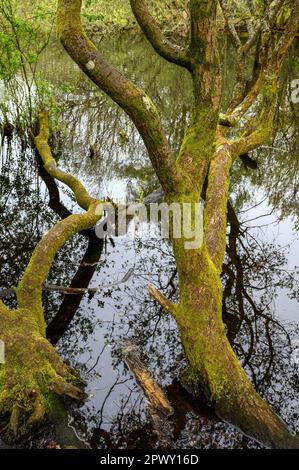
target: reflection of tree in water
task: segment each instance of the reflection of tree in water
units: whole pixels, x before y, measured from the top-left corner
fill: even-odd
[[[8,288],[16,284],[27,264],[33,249],[40,237],[41,233],[47,229],[53,217],[50,211],[45,210],[45,196],[41,190],[38,179],[35,166],[35,162],[30,151],[22,146],[19,141],[12,139],[5,139],[2,146],[1,153],[1,212],[2,216],[1,227],[1,288]]]
[[[43,233],[47,231],[53,222],[59,219],[59,209],[57,216],[47,205],[48,196],[38,174],[38,164],[35,154],[28,148],[21,147],[18,139],[14,139],[2,146],[1,171],[1,210],[2,214],[1,233],[1,287],[9,288],[9,286],[16,284],[22,273],[33,249]],[[75,236],[67,248],[74,255],[69,257],[68,275],[63,271],[65,254],[62,249],[58,257],[55,276],[62,276],[59,282],[63,283],[63,278],[67,279],[71,275],[76,265],[76,259],[71,258],[78,256],[77,252],[81,253],[81,238]]]
[[[61,130],[56,133],[56,143],[57,153],[61,154],[63,164],[73,172],[88,178],[90,186],[97,192],[105,187],[110,180],[132,180],[147,193],[153,189],[156,182],[142,143],[134,128],[122,111],[82,76],[77,70],[68,76],[66,83],[71,75],[74,83],[70,82],[71,88],[76,86],[75,91],[65,92],[60,96],[62,103]],[[280,96],[280,103],[277,109],[276,130],[272,142],[256,151],[251,152],[250,156],[259,163],[257,172],[245,171],[241,160],[234,165],[232,177],[232,188],[238,193],[237,208],[252,197],[250,193],[252,184],[266,192],[270,203],[281,212],[282,217],[293,215],[298,216],[298,160],[293,156],[298,154],[298,106],[291,103],[291,81],[297,77],[298,62],[295,48],[290,55],[284,71]],[[112,50],[110,59],[125,68],[126,73],[138,81],[138,77],[144,77],[144,86],[160,109],[163,117],[163,123],[173,147],[178,147],[182,137],[182,131],[189,118],[191,89],[183,71],[175,69],[158,58],[150,49],[145,53],[140,53],[140,49],[149,46],[138,42],[132,46],[132,53],[123,64],[123,46],[120,41],[119,54]],[[233,53],[231,48],[223,48],[227,51],[223,58],[223,62],[228,72],[224,85],[228,95],[231,84]],[[55,63],[55,80],[57,76]],[[79,86],[75,81],[80,79]],[[66,130],[64,122],[68,123]],[[133,194],[138,197],[138,191]],[[112,49],[107,45],[107,50]],[[73,158],[68,158],[71,153]]]
[[[115,249],[109,245],[106,255],[102,254],[103,244],[97,244],[91,233],[73,239],[59,254],[48,283],[74,287],[87,287],[93,276],[106,286],[110,273],[111,287],[89,299],[87,295],[63,295],[47,292],[45,295],[50,322],[48,330],[55,343],[64,332],[59,346],[65,357],[82,370],[101,397],[100,405],[92,400],[83,409],[74,412],[76,427],[89,434],[92,446],[119,447],[125,445],[136,447],[155,446],[158,439],[152,423],[148,418],[146,401],[132,374],[123,363],[122,338],[130,338],[144,363],[156,380],[164,386],[175,410],[174,416],[170,421],[174,432],[168,439],[178,447],[246,446],[253,444],[224,423],[219,423],[203,400],[200,408],[194,406],[195,401],[181,388],[176,380],[184,366],[175,323],[156,303],[144,295],[146,285],[151,282],[170,297],[177,295],[175,264],[168,244],[149,239],[132,241],[126,238],[117,240]],[[297,402],[298,378],[291,360],[291,341],[296,332],[279,323],[272,313],[272,301],[278,289],[286,287],[291,295],[296,296],[296,286],[290,273],[284,269],[286,260],[284,250],[258,239],[253,231],[240,224],[230,206],[229,211],[230,231],[223,273],[224,295],[223,312],[231,340],[257,388],[295,429],[298,421],[294,411]],[[17,163],[12,150],[17,141],[12,141],[1,156],[3,166],[1,191],[6,223],[2,225],[3,239],[10,242],[9,247],[4,245],[1,272],[1,286],[6,287],[15,284],[26,264],[25,253],[29,259],[31,249],[53,220],[53,212],[47,209],[45,188],[36,178],[36,169],[32,164],[34,155],[24,149],[21,165]],[[122,257],[133,244],[136,251],[134,272],[125,286],[113,285],[113,267],[116,261],[111,255],[119,250]],[[113,379],[109,387],[101,373],[101,366],[108,348],[112,357],[111,373]],[[50,205],[63,217],[64,204],[57,205],[57,190],[49,180],[46,185],[51,194]],[[95,334],[105,336],[95,361],[92,339]],[[103,320],[107,302],[113,305],[113,319]],[[132,259],[124,259],[121,268],[125,274],[132,265]],[[20,153],[20,148],[15,149],[15,154]]]
[[[167,243],[140,239],[135,242],[136,255],[133,275],[125,286],[114,285],[111,272],[111,286],[92,299],[82,295],[66,295],[63,300],[61,294],[46,293],[48,316],[53,319],[49,327],[54,335],[54,342],[68,328],[58,345],[64,356],[82,370],[84,376],[88,379],[101,397],[100,404],[92,400],[81,410],[74,412],[76,427],[89,434],[92,446],[119,447],[125,445],[135,447],[156,446],[157,437],[152,422],[148,419],[146,402],[131,373],[123,363],[122,338],[130,338],[150,372],[165,388],[176,413],[171,420],[174,434],[168,439],[178,447],[238,447],[254,445],[226,424],[218,422],[203,400],[201,409],[195,408],[194,401],[175,381],[184,367],[175,324],[151,299],[144,295],[146,285],[151,281],[169,297],[177,295],[174,259]],[[229,213],[231,227],[223,273],[224,295],[223,312],[231,340],[257,388],[295,429],[298,421],[294,411],[297,402],[298,378],[291,360],[291,338],[297,334],[278,322],[272,312],[272,301],[278,289],[288,288],[290,295],[296,295],[296,286],[289,272],[284,269],[286,260],[284,250],[272,244],[260,241],[254,232],[238,222],[231,207]],[[32,248],[53,217],[53,212],[48,211],[43,187],[37,182],[33,185],[32,155],[28,153],[30,165],[19,166],[13,177],[19,182],[18,186],[12,179],[1,186],[8,224],[2,227],[4,239],[12,241],[5,251],[5,262],[2,266],[1,286],[11,286],[25,268],[14,260],[23,260],[24,247],[21,241],[32,241]],[[103,284],[107,284],[107,277],[115,262],[111,255],[119,250],[121,257],[134,242],[127,239],[116,240],[116,248],[108,247],[107,254],[100,259],[102,247],[91,242],[92,236],[87,234],[74,240],[59,254],[48,283],[86,288],[95,272]],[[112,362],[111,369],[112,383],[107,386],[105,377],[101,376],[101,367],[107,349],[111,350]],[[92,339],[95,334],[105,336],[95,361]],[[106,303],[112,304],[114,312],[113,319],[104,320]],[[132,260],[124,258],[121,268],[124,274],[132,265]],[[20,206],[24,211],[21,225],[16,214]],[[13,166],[12,154],[3,164]],[[12,277],[5,282],[8,266]],[[11,194],[11,188],[16,188],[16,194]]]
[[[146,186],[149,176],[154,174],[142,142],[130,120],[115,104],[95,87],[78,71],[73,69],[65,78],[64,85],[58,97],[61,103],[61,125],[55,136],[56,155],[60,155],[60,164],[63,164],[74,173],[84,175],[84,180],[89,182],[89,187],[96,192],[103,189],[104,183],[114,178],[125,179],[135,179],[141,176],[141,184]],[[120,41],[117,53],[114,49],[114,43],[111,51],[111,44],[107,46],[111,55],[110,59],[126,68],[126,72],[138,82],[139,77],[144,77],[144,87],[151,95],[159,106],[164,117],[164,123],[170,140],[174,146],[178,146],[182,138],[182,133],[189,114],[191,91],[191,86],[186,86],[186,75],[183,70],[178,70],[155,56],[148,45],[142,41],[130,44],[132,51],[126,61],[122,62],[124,55],[122,51],[128,44],[123,45]],[[55,72],[51,68],[51,60],[47,64],[47,76],[57,85],[57,68],[61,69],[61,73],[65,74],[65,64],[54,62]],[[151,184],[157,180],[151,177]]]

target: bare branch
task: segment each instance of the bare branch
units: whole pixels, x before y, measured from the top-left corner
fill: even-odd
[[[148,40],[159,55],[168,61],[186,68],[190,69],[190,60],[185,50],[174,44],[165,37],[156,21],[151,15],[149,11],[145,0],[130,0],[131,7],[134,15],[137,21]]]
[[[62,380],[54,382],[49,386],[49,389],[55,393],[60,396],[67,396],[75,400],[82,401],[87,398],[87,394],[82,391],[82,390],[75,386]]]
[[[244,45],[242,46],[242,50],[243,54],[245,54],[249,52],[258,39],[262,28],[262,22],[259,20],[258,20],[256,26],[255,24],[254,32],[248,39]]]
[[[163,390],[153,378],[141,360],[132,343],[126,342],[122,351],[125,362],[130,370],[133,374],[137,382],[144,392],[149,402],[151,414],[157,412],[161,412],[165,416],[173,415],[174,411],[166,395]]]
[[[285,32],[281,37],[276,45],[273,53],[271,59],[273,61],[276,63],[276,67],[281,67],[283,60],[297,33],[299,25],[299,0],[295,0],[291,12],[290,17],[285,27]]]
[[[268,67],[263,69],[251,93],[245,99],[240,108],[233,113],[236,118],[242,116],[246,112],[257,97],[261,94],[261,100],[259,104],[259,111],[255,119],[256,123],[254,127],[250,126],[250,130],[244,133],[242,137],[233,143],[233,152],[236,157],[243,154],[265,143],[272,136],[277,101],[278,89],[281,68],[285,57],[297,33],[299,22],[299,0],[296,0],[293,6],[291,16],[286,26],[286,30],[275,46],[273,51],[268,61]]]

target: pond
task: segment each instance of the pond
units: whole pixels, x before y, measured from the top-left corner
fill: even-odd
[[[100,448],[255,448],[260,446],[230,425],[219,420],[203,396],[192,397],[179,383],[185,364],[175,322],[148,296],[147,285],[152,283],[170,298],[178,297],[175,261],[168,241],[153,236],[152,227],[146,227],[137,237],[129,223],[127,235],[100,240],[91,232],[77,235],[61,249],[51,270],[44,293],[48,337],[66,361],[79,371],[87,386],[88,399],[81,407],[69,408],[63,421],[20,444],[26,447],[66,446]],[[272,141],[235,164],[232,173],[227,251],[222,276],[224,293],[223,316],[229,338],[241,362],[256,388],[295,431],[299,432],[299,318],[298,304],[299,229],[299,171],[298,106],[291,102],[291,82],[299,76],[299,63],[294,50],[287,61],[276,121],[276,132]],[[134,127],[118,107],[86,79],[57,43],[53,43],[44,52],[39,67],[59,94],[60,106],[51,145],[60,167],[79,177],[94,196],[120,202],[140,201],[159,187],[144,146]],[[1,140],[1,177],[0,280],[1,296],[6,304],[14,307],[15,299],[11,287],[17,284],[40,237],[69,210],[79,210],[69,191],[49,178],[38,162],[35,152],[17,134]],[[101,41],[101,46],[112,62],[145,88],[162,113],[164,126],[173,148],[178,148],[189,113],[192,98],[191,85],[187,73],[160,60],[141,38]],[[126,350],[128,346],[159,385],[165,390],[175,413],[163,421],[163,432],[154,425],[149,404],[128,363]],[[232,52],[229,48],[221,59],[227,71],[224,86],[230,92]],[[64,291],[70,287],[81,292]]]

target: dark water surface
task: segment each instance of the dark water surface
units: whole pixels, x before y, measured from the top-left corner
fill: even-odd
[[[49,339],[56,344],[63,357],[78,369],[87,383],[88,401],[81,407],[70,410],[65,427],[75,433],[86,445],[96,448],[148,448],[161,446],[148,412],[148,403],[127,364],[124,350],[130,342],[147,369],[167,393],[175,412],[167,422],[166,445],[179,448],[242,448],[259,446],[226,423],[220,422],[202,397],[193,398],[179,385],[179,377],[184,368],[184,361],[175,323],[148,295],[147,286],[150,282],[175,299],[178,294],[174,259],[168,241],[151,238],[155,227],[145,227],[143,235],[134,239],[131,227],[126,235],[102,242],[93,235],[77,235],[59,253],[47,281],[48,285],[98,288],[97,292],[80,295],[65,295],[47,290],[44,296]],[[298,309],[299,221],[298,105],[290,103],[290,82],[299,77],[299,63],[294,50],[287,63],[277,117],[277,132],[272,142],[250,155],[258,164],[256,169],[249,168],[241,162],[236,163],[232,172],[230,221],[236,234],[228,239],[228,248],[222,277],[224,290],[223,314],[229,336],[242,363],[259,391],[295,431],[299,432],[299,313]],[[46,50],[40,66],[47,79],[58,89],[61,104],[53,141],[54,153],[62,168],[80,177],[94,196],[125,202],[139,200],[157,188],[158,184],[143,145],[134,128],[123,113],[85,78],[57,44]],[[2,141],[1,172],[0,285],[2,289],[16,285],[37,242],[67,208],[77,210],[69,191],[59,184],[60,205],[57,196],[57,189],[39,168],[35,154],[17,137]],[[130,41],[102,44],[111,60],[145,88],[162,112],[164,125],[174,149],[180,144],[192,100],[191,86],[188,75],[183,71],[160,60],[142,41]],[[232,58],[229,52],[222,57],[227,70],[225,86],[228,92],[232,81],[230,62]],[[51,438],[46,432],[25,446],[49,445]],[[61,425],[57,440],[72,440]],[[14,306],[14,297],[6,292],[5,302]]]

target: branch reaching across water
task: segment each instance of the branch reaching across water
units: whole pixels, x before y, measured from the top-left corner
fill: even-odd
[[[172,152],[162,128],[159,112],[150,98],[145,92],[111,65],[86,35],[82,28],[80,15],[82,0],[59,0],[58,5],[58,31],[62,44],[73,59],[89,78],[117,103],[130,117],[138,130],[144,142],[161,184],[165,190],[174,191],[175,185],[180,181],[175,168]]]

